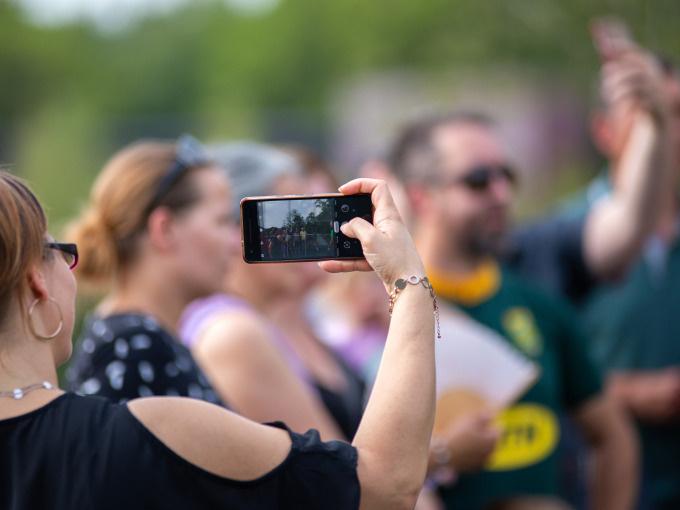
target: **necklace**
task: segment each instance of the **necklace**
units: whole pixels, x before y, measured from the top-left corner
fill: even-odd
[[[10,391],[4,391],[0,392],[0,397],[8,397],[12,398],[16,400],[22,399],[25,395],[35,390],[40,389],[47,389],[45,390],[56,389],[51,383],[47,381],[42,381],[44,382],[34,384],[21,388],[16,388]]]

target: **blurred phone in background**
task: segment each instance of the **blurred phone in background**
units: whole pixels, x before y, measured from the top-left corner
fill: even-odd
[[[624,22],[616,18],[609,17],[597,19],[591,23],[590,30],[593,43],[602,61],[607,61],[618,57],[625,52],[634,49],[636,45],[632,36],[628,28]]]

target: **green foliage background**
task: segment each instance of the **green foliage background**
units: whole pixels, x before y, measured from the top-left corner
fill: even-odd
[[[612,13],[627,22],[640,43],[676,58],[680,56],[680,1],[669,0],[282,0],[272,12],[250,17],[229,9],[219,0],[193,1],[188,7],[168,15],[148,19],[116,33],[102,33],[86,23],[52,28],[36,27],[27,21],[13,0],[0,0],[0,162],[28,179],[46,205],[54,233],[81,208],[94,177],[108,157],[123,144],[141,136],[174,137],[187,130],[204,139],[244,137],[307,142],[323,150],[328,142],[331,120],[330,97],[345,84],[367,72],[401,69],[429,74],[496,67],[520,68],[535,75],[558,75],[588,100],[598,65],[588,34],[588,21],[595,17]],[[77,306],[81,314],[93,304],[86,298]],[[554,183],[559,187],[570,187],[571,183]]]
[[[118,33],[100,33],[88,25],[78,24],[55,28],[40,28],[27,23],[14,3],[0,1],[0,161],[14,163],[16,172],[28,177],[46,204],[57,226],[77,211],[96,172],[111,153],[127,141],[143,135],[172,137],[188,129],[203,138],[245,137],[282,138],[272,127],[281,122],[300,125],[295,135],[323,148],[329,124],[328,100],[335,89],[365,71],[400,68],[426,72],[507,64],[563,75],[587,96],[598,64],[588,36],[588,21],[597,15],[614,14],[624,19],[642,43],[673,56],[680,55],[680,3],[676,0],[505,0],[282,0],[274,10],[258,16],[247,16],[226,8],[222,2],[204,0],[170,15],[148,19]]]

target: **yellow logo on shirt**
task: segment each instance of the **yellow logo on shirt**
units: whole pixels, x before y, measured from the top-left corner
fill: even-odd
[[[490,471],[502,471],[518,469],[541,462],[552,454],[556,447],[559,437],[559,424],[555,415],[549,408],[534,404],[518,404],[500,413],[496,419],[496,424],[501,430],[501,436],[486,465],[486,469]]]
[[[519,348],[529,356],[536,357],[542,353],[543,347],[543,341],[532,313],[529,309],[522,307],[517,307],[508,309],[503,316],[502,322],[505,330],[508,335]]]

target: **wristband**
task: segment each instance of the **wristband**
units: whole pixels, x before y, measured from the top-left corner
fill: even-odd
[[[430,295],[433,299],[433,312],[435,317],[437,338],[441,339],[439,316],[439,308],[434,290],[429,280],[426,276],[422,277],[416,275],[412,275],[405,278],[400,278],[395,281],[393,290],[389,296],[389,313],[391,317],[397,299],[401,291],[405,289],[408,284],[413,285],[422,285],[422,287],[429,291]]]

